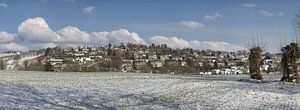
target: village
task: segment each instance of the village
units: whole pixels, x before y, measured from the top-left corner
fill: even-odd
[[[133,44],[129,43],[125,44],[122,43],[118,45],[113,45],[109,44],[106,46],[95,47],[87,46],[79,46],[75,48],[68,47],[66,48],[62,48],[58,46],[53,48],[42,49],[33,53],[39,56],[34,58],[25,60],[17,65],[19,70],[36,71],[72,72],[106,72],[110,71],[121,72],[150,73],[180,74],[198,74],[202,75],[207,74],[245,74],[249,73],[249,60],[248,62],[249,52],[245,51],[231,52],[227,52],[207,50],[194,50],[190,48],[178,49],[172,49],[165,44],[157,45],[153,44],[149,46],[138,44]],[[267,73],[279,71],[280,58],[280,54],[271,54],[267,53],[262,55],[261,70]]]

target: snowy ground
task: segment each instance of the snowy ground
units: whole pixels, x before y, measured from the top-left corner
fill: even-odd
[[[300,108],[300,85],[289,83],[282,83],[277,81],[280,76],[276,75],[267,75],[264,82],[260,82],[248,79],[249,75],[225,75],[203,76],[188,76],[172,75],[150,74],[122,73],[60,73],[32,72],[0,71],[0,109],[76,109],[162,109],[215,109],[224,110],[233,109],[270,109],[287,110]]]

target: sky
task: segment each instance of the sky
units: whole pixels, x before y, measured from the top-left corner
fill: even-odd
[[[251,40],[251,36],[257,36],[257,32],[267,44],[264,51],[273,52],[280,52],[280,46],[289,43],[296,35],[300,36],[300,32],[296,33],[293,29],[292,20],[299,9],[300,0],[202,0],[0,0],[0,51],[17,50],[26,51],[30,50],[57,46],[57,45],[65,47],[68,46],[89,45],[93,46],[106,45],[109,43],[118,44],[122,42],[127,43],[127,42],[148,45],[152,43],[159,44],[165,43],[172,48],[185,48],[187,47],[200,50],[207,49],[226,51],[235,51],[243,49],[247,49],[247,42]]]

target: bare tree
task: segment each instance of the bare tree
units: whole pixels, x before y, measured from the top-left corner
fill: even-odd
[[[247,47],[250,51],[249,60],[250,66],[249,64],[250,77],[253,79],[261,80],[262,78],[262,76],[260,70],[261,53],[262,53],[266,45],[266,41],[265,43],[262,38],[262,34],[259,35],[257,32],[256,37],[256,39],[252,34],[251,39],[251,40],[247,42]]]
[[[281,81],[290,82],[295,82],[300,83],[300,76],[298,72],[299,62],[298,64],[300,57],[300,48],[298,44],[298,31],[300,31],[300,8],[295,16],[295,17],[292,21],[292,23],[294,26],[295,35],[293,36],[292,34],[291,38],[292,36],[292,40],[290,44],[285,46],[281,48],[282,54],[281,64],[282,68],[283,75],[281,79]],[[295,39],[293,39],[293,37],[295,37]],[[294,41],[295,40],[297,41]]]
[[[251,34],[251,38],[246,44],[247,48],[249,49],[253,48],[257,48],[258,47],[262,49],[263,52],[263,48],[264,50],[267,44],[263,39],[262,37],[262,33],[258,34],[260,33],[255,33],[257,34]],[[257,37],[254,37],[255,36]]]
[[[295,16],[295,17],[292,21],[292,23],[294,26],[296,30],[300,30],[300,9],[299,9]]]
[[[300,55],[300,48],[297,43],[291,42],[293,43],[289,43],[291,44],[284,47],[281,49],[282,53],[282,57],[281,61],[283,76],[281,79],[281,81],[289,82],[293,82],[294,81],[300,83],[300,79],[298,71],[298,68],[299,64],[297,62],[299,61]]]

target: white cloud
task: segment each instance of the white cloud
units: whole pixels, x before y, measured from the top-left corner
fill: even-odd
[[[280,11],[279,13],[278,11],[278,16],[283,16],[284,14],[284,12]]]
[[[26,47],[15,43],[11,42],[12,43],[0,44],[0,50],[3,51],[26,51],[30,50]]]
[[[13,41],[15,36],[15,35],[2,31],[1,33],[0,31],[0,43],[4,43]]]
[[[18,36],[22,39],[24,39],[33,44],[40,43],[47,43],[51,42],[56,43],[61,45],[68,44],[85,44],[83,45],[94,44],[96,45],[112,43],[114,44],[118,44],[122,42],[127,43],[127,42],[141,44],[146,44],[146,43],[137,33],[133,32],[129,32],[128,30],[124,29],[117,30],[109,32],[103,31],[105,32],[94,32],[90,33],[83,31],[82,31],[77,27],[72,26],[68,26],[57,31],[56,32],[52,30],[44,19],[40,17],[35,17],[37,18],[30,18],[25,21],[19,25],[18,30]],[[7,39],[7,34],[5,34],[5,38]]]
[[[214,15],[205,15],[203,18],[206,20],[212,20],[213,21],[220,18],[224,17],[224,15],[223,14],[219,14],[217,11]]]
[[[34,43],[34,45],[33,43],[31,47],[33,47],[35,49],[47,48],[50,47],[50,48],[58,46],[57,44],[53,43]]]
[[[8,5],[4,3],[0,3],[0,7],[7,8],[8,8]]]
[[[20,38],[31,41],[38,42],[43,42],[56,41],[60,39],[59,35],[57,34],[50,28],[49,27],[47,23],[44,19],[40,17],[35,17],[37,18],[30,18],[25,21],[19,25],[18,29],[19,35]]]
[[[231,44],[226,42],[220,42],[206,41],[202,41],[192,40],[191,42],[190,40],[190,44],[194,47],[191,47],[191,48],[199,50],[211,49],[212,50],[228,51],[232,51],[245,50],[245,48],[240,46]]]
[[[244,49],[242,47],[224,42],[203,42],[195,40],[191,41],[176,37],[155,36],[148,39],[144,39],[135,32],[130,32],[126,29],[122,29],[111,31],[93,32],[89,33],[81,30],[78,27],[70,26],[65,27],[57,31],[52,30],[44,19],[40,17],[35,18],[30,18],[26,20],[19,25],[17,34],[12,34],[5,32],[0,32],[0,47],[0,51],[14,50],[19,51],[28,51],[28,48],[33,49],[38,49],[50,47],[54,47],[58,45],[63,47],[68,46],[89,45],[93,46],[106,45],[110,43],[118,45],[122,42],[124,43],[145,44],[153,43],[160,44],[166,44],[170,47],[175,48],[183,48],[187,47],[199,50],[206,49],[218,50],[227,51],[232,51]],[[202,29],[204,26],[204,24],[198,22],[192,21],[183,21],[180,23],[184,26],[195,29]],[[16,43],[21,41],[18,40],[27,40],[20,44],[27,44],[27,47],[18,44]]]
[[[244,50],[245,48],[225,42],[212,42],[204,41],[190,40],[192,41],[185,40],[181,38],[175,37],[155,36],[151,38],[150,39],[149,43],[162,44],[167,44],[169,47],[174,48],[192,48],[198,50],[202,50],[209,49],[214,50],[227,51],[231,51]]]
[[[274,16],[274,13],[267,11],[263,10],[259,10],[259,14],[263,16],[270,17]]]
[[[89,6],[84,8],[83,8],[82,12],[85,14],[91,14],[95,8],[94,6]]]
[[[107,43],[118,44],[122,42],[125,43],[131,42],[130,43],[142,44],[146,44],[146,43],[137,33],[133,32],[129,32],[128,30],[124,29],[120,29],[118,30],[117,30],[109,32],[103,31],[105,32],[94,32],[91,34],[92,38],[92,39],[96,39],[93,41],[97,42],[98,41],[100,43]]]
[[[206,26],[202,23],[193,21],[181,21],[180,24],[186,27],[193,29],[202,29]]]
[[[90,35],[86,32],[80,30],[79,28],[71,26],[68,26],[62,29],[57,31],[57,35],[58,34],[61,36],[62,42],[73,43],[86,43],[90,42]]]
[[[283,16],[284,14],[284,12],[280,11],[276,13],[277,12],[272,12],[263,10],[259,10],[259,14],[266,17],[280,16]]]
[[[253,8],[257,5],[255,4],[249,4],[248,3],[240,5],[243,7],[249,8]]]
[[[150,43],[161,44],[167,44],[169,47],[174,48],[180,48],[191,47],[190,42],[181,38],[173,37],[157,36],[152,37],[150,39]]]
[[[93,44],[104,45],[108,44],[109,42],[108,37],[106,37],[110,35],[110,32],[104,31],[102,32],[92,32],[91,35],[92,40],[93,38],[92,42]]]
[[[126,29],[121,29],[109,32],[108,31],[96,32],[89,33],[77,30],[78,31],[74,31],[77,29],[72,29],[72,31],[65,31],[65,35],[69,34],[70,37],[69,38],[61,37],[66,41],[72,41],[73,42],[65,42],[70,44],[71,45],[75,44],[76,45],[86,43],[84,44],[99,45],[106,45],[109,43],[115,44],[117,45],[121,43],[121,42],[126,43],[145,44],[147,44],[138,34],[134,32],[130,32]],[[61,35],[62,35],[62,32],[60,31],[57,32]],[[77,39],[81,39],[82,40],[77,40]],[[71,40],[76,40],[74,41]],[[74,26],[73,28],[75,28]],[[73,30],[74,32],[72,32]],[[72,35],[72,39],[71,37]],[[84,41],[86,42],[83,42]]]

